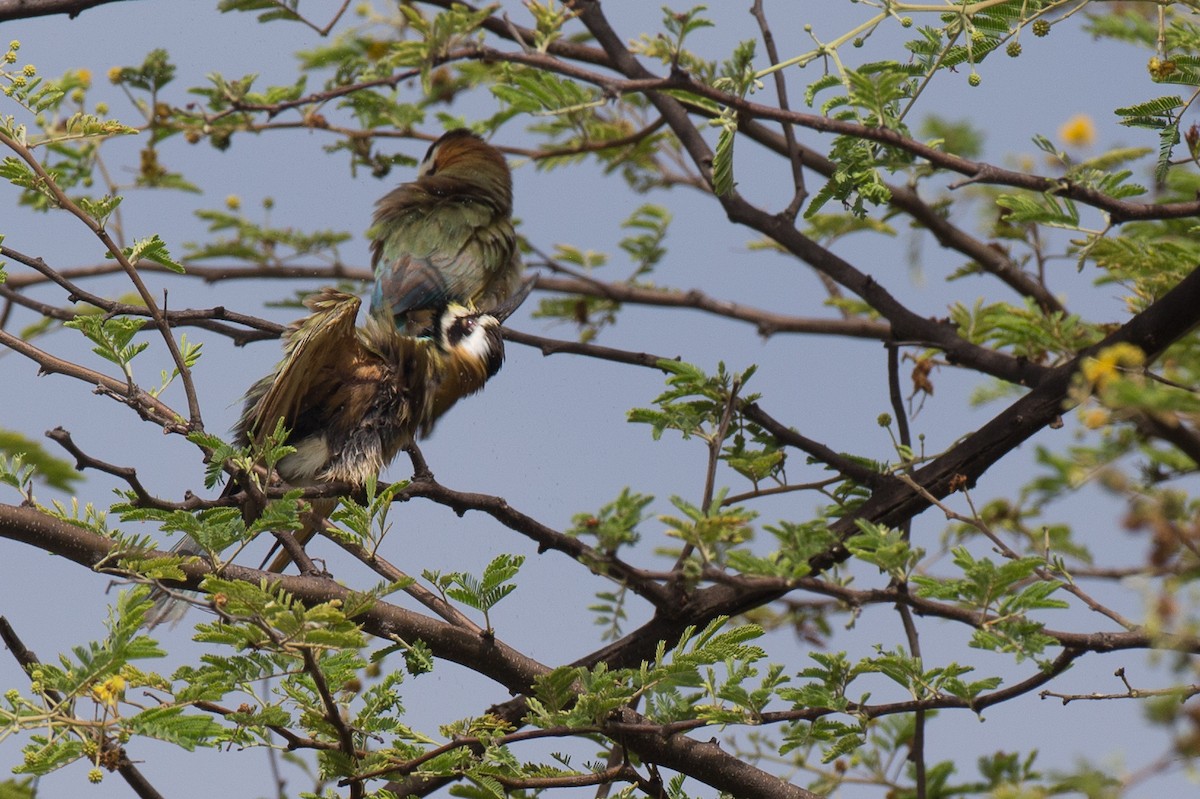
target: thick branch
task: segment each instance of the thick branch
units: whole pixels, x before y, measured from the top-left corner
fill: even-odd
[[[462,664],[518,693],[529,690],[537,676],[548,673],[549,669],[490,636],[479,636],[379,600],[374,606],[356,618],[366,632],[384,639],[423,640],[437,657]],[[726,754],[715,744],[697,742],[682,735],[666,737],[653,733],[625,735],[626,743],[644,758],[689,774],[721,790],[750,799],[816,799],[815,795]],[[0,504],[0,538],[9,538],[64,557],[93,569],[116,554],[113,541],[28,507]],[[250,582],[275,584],[307,605],[337,600],[351,602],[351,592],[329,578],[284,575],[228,564],[221,570],[224,578]],[[212,571],[200,561],[180,564],[188,578],[176,586],[193,589]],[[645,719],[629,709],[622,714],[622,721],[641,723]]]
[[[0,22],[12,20],[59,14],[67,14],[72,20],[80,15],[83,11],[112,2],[118,2],[122,0],[0,0]]]

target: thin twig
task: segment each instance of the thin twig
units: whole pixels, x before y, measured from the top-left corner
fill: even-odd
[[[782,213],[785,217],[794,220],[807,197],[803,172],[803,165],[796,139],[793,124],[782,121],[781,125],[787,145],[788,159],[791,165],[794,187],[793,199]],[[781,62],[773,34],[767,20],[762,0],[754,0],[750,13],[754,16],[759,26],[769,61],[773,65]],[[776,69],[772,74],[775,85],[779,107],[785,110],[789,109],[785,71]]]
[[[100,742],[102,756],[115,749],[116,770],[140,799],[164,799],[161,795],[129,759],[124,749],[104,736]],[[26,647],[6,617],[0,616],[0,638],[28,676],[41,664],[37,655]],[[56,704],[62,704],[66,698],[54,689],[43,688],[43,692]]]
[[[187,425],[182,423],[182,417],[159,399],[142,390],[123,381],[56,357],[3,330],[0,330],[0,344],[23,355],[38,364],[42,373],[54,373],[73,377],[96,386],[96,392],[119,400],[137,412],[141,418],[159,425],[167,432],[185,434],[189,432]]]
[[[17,153],[36,175],[44,189],[50,193],[58,206],[73,215],[87,226],[122,267],[145,305],[162,336],[181,379],[187,401],[189,412],[188,430],[193,431],[203,429],[200,406],[190,368],[185,361],[167,321],[153,295],[123,251],[111,238],[103,226],[85,212],[69,198],[30,150],[0,130],[0,143]]]

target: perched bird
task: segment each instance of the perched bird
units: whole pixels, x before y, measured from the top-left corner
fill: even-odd
[[[375,280],[371,303],[371,315],[390,315],[409,332],[423,332],[431,323],[431,310],[453,301],[486,312],[512,295],[521,283],[521,261],[512,224],[512,177],[503,154],[470,131],[461,128],[447,132],[431,145],[418,170],[417,180],[400,186],[380,199],[368,236],[371,240],[372,262]]]
[[[527,281],[508,299],[485,313],[457,303],[443,305],[427,335],[415,336],[400,331],[389,316],[369,315],[364,326],[356,327],[360,298],[328,287],[305,300],[311,314],[295,323],[284,333],[284,357],[274,371],[251,386],[234,433],[239,445],[262,444],[280,423],[289,431],[285,443],[296,450],[280,459],[275,470],[291,486],[304,487],[327,482],[346,482],[359,488],[391,462],[401,449],[430,433],[436,421],[460,399],[477,392],[499,371],[505,355],[499,325],[527,297],[533,281]],[[297,536],[303,545],[337,504],[335,499],[318,499],[313,502],[313,518]],[[161,595],[147,618],[150,626],[175,618],[180,610],[169,596]],[[270,565],[271,571],[282,571],[291,560],[284,551]],[[183,539],[174,551],[200,554],[192,539]],[[237,489],[232,480],[227,493]]]

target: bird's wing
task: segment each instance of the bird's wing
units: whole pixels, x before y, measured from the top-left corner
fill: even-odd
[[[450,301],[475,304],[484,307],[497,293],[507,296],[516,250],[515,236],[510,222],[489,203],[473,201],[461,195],[442,197],[427,194],[424,202],[410,191],[404,208],[391,211],[382,207],[377,222],[368,233],[373,239],[375,278],[371,309],[373,315],[389,309],[393,316],[401,317],[412,311],[433,308]]]
[[[277,367],[257,402],[247,408],[239,427],[249,440],[260,442],[273,431],[280,419],[292,432],[293,441],[312,431],[301,430],[303,418],[338,388],[342,367],[354,362],[360,350],[355,324],[360,303],[359,297],[326,287],[304,301],[312,313],[297,323],[287,334],[284,359]]]

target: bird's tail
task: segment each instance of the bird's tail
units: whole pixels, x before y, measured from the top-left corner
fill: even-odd
[[[190,605],[188,598],[200,597],[200,592],[186,590],[170,591],[157,586],[151,594],[153,605],[146,615],[145,622],[146,629],[152,629],[163,623],[169,623],[172,627],[180,621]],[[193,540],[186,535],[170,549],[171,554],[179,556],[203,555],[203,549]],[[224,499],[240,490],[237,481],[230,478],[220,496]]]
[[[325,521],[336,507],[337,500],[333,499],[318,498],[311,501],[311,510],[303,515],[303,527],[295,533],[296,540],[302,546],[306,545],[324,525]],[[274,573],[282,573],[292,562],[292,556],[276,540],[258,568]]]
[[[170,591],[157,586],[151,594],[153,605],[146,615],[145,622],[146,629],[152,629],[163,623],[169,623],[172,627],[181,620],[190,604],[185,597],[198,597],[201,593],[194,591]],[[202,549],[191,538],[185,537],[170,550],[172,554],[185,556],[202,554]]]

